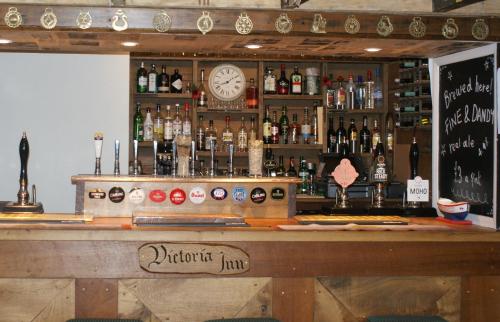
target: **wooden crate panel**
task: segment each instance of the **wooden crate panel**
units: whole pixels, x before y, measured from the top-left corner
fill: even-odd
[[[325,277],[316,279],[315,292],[316,292],[314,322],[321,322],[335,321],[352,322],[360,321],[371,315],[438,315],[450,322],[460,322],[461,281],[459,277],[362,277],[358,278],[344,277],[335,278]]]
[[[120,318],[136,318],[153,322],[159,321],[180,322],[189,321],[194,322],[212,319],[246,317],[270,317],[272,310],[272,286],[270,278],[219,278],[215,279],[201,278],[193,278],[177,279],[169,278],[167,279],[141,279],[120,280],[118,286],[118,312]]]
[[[0,320],[3,322],[43,322],[47,321],[56,322],[63,322],[75,317],[75,284],[73,279],[0,279]]]

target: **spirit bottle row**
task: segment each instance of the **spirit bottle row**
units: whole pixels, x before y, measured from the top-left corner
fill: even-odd
[[[272,94],[285,95],[320,95],[319,69],[312,67],[306,69],[306,78],[301,74],[297,65],[294,68],[288,79],[287,77],[285,64],[280,64],[280,75],[279,80],[276,76],[272,67],[266,67],[264,75],[264,94],[274,95]]]
[[[141,66],[137,71],[137,77],[136,79],[137,85],[136,89],[138,93],[183,93],[183,82],[182,75],[180,74],[178,69],[174,69],[173,74],[169,75],[167,73],[165,64],[161,66],[161,73],[158,72],[155,64],[152,64],[149,72],[146,70],[144,62],[141,62]]]

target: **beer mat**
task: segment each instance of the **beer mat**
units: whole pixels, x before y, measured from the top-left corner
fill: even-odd
[[[370,215],[366,216],[354,215],[335,215],[331,216],[323,215],[300,215],[294,217],[300,224],[305,225],[311,224],[328,225],[344,225],[348,224],[369,225],[408,225],[409,220],[403,217],[397,216],[378,216]]]
[[[438,217],[434,220],[449,224],[458,225],[472,225],[472,221],[468,220],[453,220],[442,217]]]
[[[367,225],[365,224],[361,225],[350,223],[351,224],[333,225],[314,224],[300,225],[278,225],[277,227],[282,230],[291,231],[447,231],[452,229],[446,226],[436,225],[424,225],[414,224],[400,225],[402,224],[394,225]]]
[[[192,226],[190,225],[208,226],[212,225],[217,226],[242,226],[246,225],[244,218],[238,215],[234,215],[230,214],[226,215],[198,214],[177,214],[154,212],[141,212],[143,211],[133,213],[133,223],[137,225],[174,225],[178,226],[187,225]]]
[[[53,223],[74,224],[78,224],[85,223],[93,221],[93,216],[87,215],[74,215],[52,214],[42,214],[8,213],[0,213],[0,223],[26,223],[30,224],[37,223]]]

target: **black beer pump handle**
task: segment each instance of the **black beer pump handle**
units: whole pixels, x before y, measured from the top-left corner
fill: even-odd
[[[24,131],[19,147],[19,151],[21,162],[20,181],[24,181],[25,184],[27,184],[27,165],[29,154],[29,145],[26,134]]]
[[[410,156],[409,154],[410,162],[410,179],[415,179],[415,178],[418,174],[418,173],[419,150],[418,145],[414,136],[410,149]]]

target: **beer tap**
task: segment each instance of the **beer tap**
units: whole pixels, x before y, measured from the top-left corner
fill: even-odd
[[[197,141],[193,140],[191,142],[191,150],[190,171],[190,176],[194,177],[195,175],[196,177],[196,142]]]
[[[414,180],[418,175],[419,150],[415,135],[413,137],[412,143],[410,147],[409,157],[410,165],[410,179]],[[408,202],[408,207],[411,208],[418,208],[420,207],[420,203],[415,201],[412,201]]]
[[[384,150],[382,142],[378,142],[375,153],[375,157],[371,169],[370,179],[375,186],[375,189],[372,196],[372,206],[377,208],[381,208],[384,206],[385,196],[385,187],[388,181],[389,176],[386,161],[384,154]]]
[[[229,147],[229,153],[228,164],[227,175],[228,177],[232,177],[234,173],[233,163],[234,153],[234,144],[230,144]]]
[[[134,158],[133,163],[132,174],[135,176],[140,174],[139,168],[138,153],[138,140],[133,140]]]
[[[213,177],[214,176],[216,176],[215,161],[215,142],[214,140],[210,140],[210,166],[209,175]]]
[[[155,140],[153,142],[153,174],[154,176],[158,175],[158,165],[157,158],[158,146],[158,142],[159,141]]]
[[[174,178],[177,174],[177,142],[174,140],[172,143],[172,159],[171,174]]]
[[[117,138],[117,140],[115,140],[114,149],[114,174],[115,176],[119,176],[120,174],[120,164],[119,160],[120,146],[120,142]]]
[[[102,133],[98,132],[94,136],[95,154],[96,159],[95,164],[95,169],[94,174],[97,176],[101,175],[101,157],[102,153],[103,137]]]

